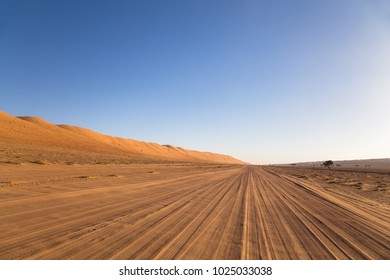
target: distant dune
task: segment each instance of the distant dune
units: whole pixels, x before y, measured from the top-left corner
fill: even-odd
[[[332,169],[345,170],[362,170],[366,171],[371,170],[390,170],[390,158],[382,158],[380,159],[366,159],[344,160],[333,160],[334,164],[333,163]],[[317,167],[326,168],[322,165],[324,161],[317,161],[313,162],[301,162],[297,163],[285,164],[279,166],[289,166],[293,165],[299,167],[310,167],[319,168]]]
[[[16,164],[25,162],[46,163],[61,163],[65,162],[70,163],[122,163],[177,162],[217,163],[238,164],[243,164],[243,162],[230,156],[207,152],[194,151],[168,145],[163,145],[104,135],[91,130],[79,127],[67,125],[55,125],[37,117],[16,117],[0,111],[0,161],[7,163],[14,163]]]

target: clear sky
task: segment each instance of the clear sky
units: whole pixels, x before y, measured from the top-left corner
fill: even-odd
[[[229,154],[251,163],[273,163],[336,159],[350,159],[390,157],[390,1],[384,0],[263,1],[259,0],[122,0],[0,0],[0,109],[13,115],[35,115],[54,123],[65,123],[89,128],[110,135],[179,146],[186,148]]]

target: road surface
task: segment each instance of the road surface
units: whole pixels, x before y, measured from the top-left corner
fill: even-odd
[[[260,167],[250,166],[223,167],[219,168],[209,167],[154,168],[152,172],[146,167],[135,169],[108,167],[95,176],[74,176],[75,168],[69,167],[63,171],[54,166],[52,172],[45,171],[46,166],[26,173],[24,181],[12,186],[3,186],[0,198],[0,259],[203,259],[390,259],[390,208],[376,207],[356,200],[333,196],[320,187],[286,175],[272,173]],[[84,174],[93,174],[94,168],[83,169]],[[11,174],[16,178],[20,169]]]

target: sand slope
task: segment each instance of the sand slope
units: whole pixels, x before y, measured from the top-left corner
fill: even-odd
[[[86,153],[102,154],[120,157],[126,157],[140,161],[157,161],[161,160],[170,161],[195,162],[228,163],[242,164],[242,162],[230,156],[206,152],[188,150],[168,145],[163,145],[104,135],[94,131],[79,127],[67,125],[55,125],[37,117],[16,117],[0,111],[0,147],[7,151],[8,155],[14,151],[18,151],[19,154],[30,154],[40,150],[39,155],[46,154],[43,160],[51,162],[61,161],[61,158],[55,158],[56,154],[66,154],[66,150],[74,153],[83,152],[83,157],[89,156]],[[12,156],[2,160],[12,162]]]

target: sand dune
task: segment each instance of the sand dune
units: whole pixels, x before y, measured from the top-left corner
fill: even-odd
[[[40,159],[41,162],[61,162],[61,157],[57,156],[68,151],[76,153],[73,162],[78,163],[77,152],[83,152],[82,157],[85,159],[88,155],[92,158],[97,158],[93,153],[106,156],[105,158],[108,162],[114,158],[122,160],[126,157],[128,163],[135,159],[138,161],[158,161],[224,163],[231,163],[242,164],[244,163],[230,156],[206,152],[201,152],[179,148],[169,145],[163,145],[104,135],[91,130],[79,127],[67,125],[55,125],[37,117],[15,117],[0,111],[0,148],[6,149],[8,154],[8,158],[2,160],[7,162],[24,163],[19,159],[10,155],[12,152],[26,155],[34,153],[38,151],[40,155],[44,154],[47,156]],[[68,162],[72,162],[68,155]]]
[[[332,167],[333,170],[338,170],[342,171],[344,170],[349,171],[347,170],[356,171],[362,171],[364,172],[369,171],[388,172],[390,169],[390,158],[381,158],[379,159],[370,159],[348,160],[333,160],[334,163]],[[292,165],[298,167],[323,168],[327,169],[323,165],[323,161],[316,161],[314,162],[302,162],[291,164],[281,164],[278,166],[286,166],[291,167]]]

